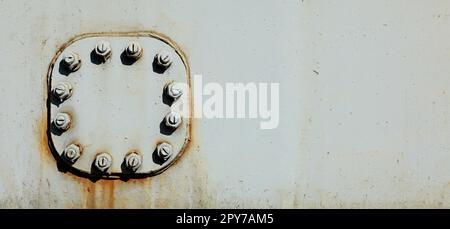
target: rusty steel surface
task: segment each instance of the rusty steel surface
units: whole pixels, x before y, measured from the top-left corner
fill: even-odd
[[[0,4],[0,108],[0,208],[417,208],[450,208],[450,121],[450,76],[450,2],[443,0],[387,0],[371,1],[349,0],[285,0],[281,1],[263,0],[230,1],[144,0],[127,1],[111,0],[44,0],[40,1],[2,0]],[[192,119],[190,141],[181,158],[162,174],[144,179],[116,180],[91,180],[59,169],[49,146],[47,100],[49,62],[67,41],[80,34],[123,32],[153,31],[173,39],[184,52],[192,74],[202,74],[204,83],[249,82],[280,82],[280,121],[277,129],[260,131],[256,119]]]

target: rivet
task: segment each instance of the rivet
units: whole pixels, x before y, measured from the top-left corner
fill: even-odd
[[[71,125],[71,118],[69,114],[61,112],[61,113],[56,114],[56,115],[53,121],[54,125],[60,130],[65,131],[69,129]]]
[[[56,97],[58,97],[60,101],[62,101],[66,100],[71,97],[72,93],[72,87],[70,83],[66,82],[61,82],[57,84],[53,90],[54,93]]]
[[[78,70],[81,66],[81,60],[79,55],[73,52],[67,52],[62,60],[62,62],[70,71],[74,72]]]
[[[65,148],[64,153],[64,157],[69,161],[72,163],[75,163],[81,155],[81,150],[79,146],[75,144],[71,144]]]
[[[112,51],[111,46],[109,42],[105,41],[101,40],[103,41],[99,41],[95,48],[95,54],[101,58],[102,58],[103,61],[105,61],[111,57],[112,53]]]
[[[138,42],[131,42],[127,47],[125,51],[127,57],[137,60],[138,59],[142,56],[143,52],[143,50],[141,46]]]
[[[176,129],[177,128],[181,125],[182,121],[182,119],[181,115],[177,112],[171,111],[170,113],[166,115],[165,119],[165,123],[168,127]]]
[[[170,83],[166,88],[166,92],[168,96],[175,100],[179,98],[183,94],[183,90],[177,86],[179,85],[175,83]]]
[[[156,54],[155,59],[157,65],[164,70],[168,69],[171,66],[172,62],[173,62],[171,53],[167,51],[161,51],[160,53]]]
[[[161,160],[166,161],[172,156],[172,151],[173,151],[172,147],[173,146],[168,143],[167,143],[163,142],[165,143],[160,143],[157,147],[157,155]]]
[[[110,154],[106,153],[101,153],[96,156],[96,158],[94,164],[97,169],[102,172],[106,172],[112,164],[112,158]]]
[[[129,170],[134,172],[137,171],[142,164],[142,156],[136,152],[131,152],[127,154],[125,158],[125,165]]]

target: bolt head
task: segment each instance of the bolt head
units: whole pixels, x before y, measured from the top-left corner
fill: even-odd
[[[54,125],[60,130],[65,131],[69,129],[71,125],[71,118],[69,114],[65,113],[57,113],[53,121]]]
[[[127,56],[128,57],[134,59],[138,59],[142,56],[143,50],[141,46],[138,42],[131,42],[127,47],[125,52]]]
[[[105,61],[111,57],[112,53],[112,51],[110,43],[106,41],[99,41],[95,48],[95,54],[100,57]]]
[[[65,150],[64,151],[64,156],[69,162],[74,163],[76,162],[81,155],[81,150],[79,146],[75,144],[70,144],[72,145],[67,146]]]
[[[172,83],[167,86],[167,93],[170,97],[174,99],[178,99],[183,93],[182,89],[176,86],[179,86],[175,83]]]
[[[130,170],[134,172],[137,171],[142,164],[142,156],[136,152],[129,152],[125,158],[125,166]]]
[[[96,158],[94,162],[95,167],[100,171],[102,172],[106,172],[112,164],[112,158],[110,154],[106,153],[101,153],[97,155]]]
[[[167,51],[162,51],[155,56],[156,62],[158,66],[164,69],[168,69],[171,66],[172,62],[173,62],[171,53]]]
[[[71,97],[72,93],[72,87],[70,83],[66,82],[62,82],[58,84],[57,84],[54,89],[53,91],[56,97],[58,97],[60,101],[63,101]]]
[[[181,115],[177,112],[176,112],[173,111],[168,114],[167,114],[165,118],[165,122],[166,126],[170,127],[171,128],[178,128],[181,124],[182,123],[182,119]]]
[[[69,70],[73,72],[78,70],[81,66],[81,59],[79,55],[73,52],[69,52],[65,54],[62,60],[62,62]]]
[[[165,161],[169,159],[172,155],[173,151],[172,145],[171,145],[168,143],[162,143],[157,146],[157,156],[161,159]]]

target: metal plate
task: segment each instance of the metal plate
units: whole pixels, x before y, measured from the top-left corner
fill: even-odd
[[[108,34],[89,34],[80,36],[70,41],[55,55],[48,76],[48,98],[49,114],[48,118],[49,144],[60,164],[79,175],[106,178],[133,177],[131,178],[145,177],[161,173],[179,158],[189,143],[190,123],[189,115],[179,109],[183,106],[190,108],[190,85],[189,68],[182,52],[175,43],[161,35],[153,33],[112,33]],[[188,85],[179,99],[171,99],[165,88],[172,82]],[[169,128],[165,123],[165,116],[172,111],[179,112],[182,116],[182,123],[177,129]],[[127,57],[125,49],[132,42],[137,42],[143,48],[142,56],[135,61]],[[166,70],[159,67],[155,56],[164,51],[172,56],[172,63]],[[106,61],[94,51],[100,41],[110,45],[112,54]],[[63,59],[74,52],[82,60],[79,69],[71,70]],[[60,100],[54,89],[62,84],[69,84],[72,88],[70,98]],[[162,143],[172,144],[172,153],[168,159],[160,158],[156,148]],[[142,161],[138,168],[130,169],[125,158],[129,153],[135,153]],[[68,114],[70,118],[70,129],[62,130],[55,119],[62,113]],[[102,171],[97,163],[105,166],[104,158],[95,159],[102,153],[110,154],[112,161],[110,167]],[[66,148],[71,145],[79,147],[81,154],[79,158],[68,157]]]

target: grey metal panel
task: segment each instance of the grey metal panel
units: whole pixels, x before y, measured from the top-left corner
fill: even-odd
[[[230,207],[234,208],[255,207],[267,208],[282,207],[449,207],[450,124],[448,120],[449,109],[450,59],[449,2],[444,0],[361,1],[357,0],[333,1],[320,0],[260,1],[110,1],[27,1],[0,1],[0,54],[0,106],[0,207],[31,208],[93,208]],[[59,47],[71,38],[84,32],[154,30],[167,35],[177,42],[186,53],[191,64],[193,74],[202,74],[204,82],[280,82],[280,123],[277,129],[260,131],[258,120],[194,119],[191,145],[181,160],[165,173],[148,179],[128,181],[101,181],[95,182],[57,171],[55,161],[49,151],[46,136],[46,74],[49,62]]]

